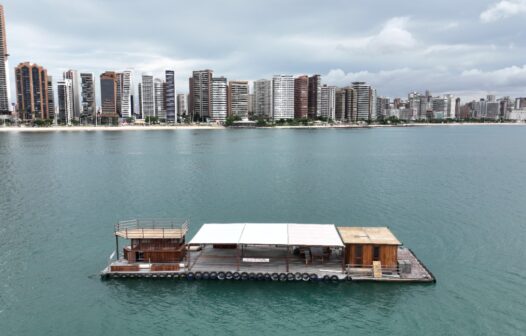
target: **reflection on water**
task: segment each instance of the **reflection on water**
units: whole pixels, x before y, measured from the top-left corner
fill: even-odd
[[[97,335],[119,330],[129,335],[166,334],[317,334],[493,334],[522,335],[525,328],[522,293],[526,272],[523,266],[523,245],[526,238],[526,181],[523,177],[526,164],[526,134],[522,127],[444,127],[352,130],[229,130],[199,131],[0,133],[0,325],[5,335]],[[98,276],[113,248],[113,223],[136,217],[191,217],[190,236],[205,222],[301,222],[364,226],[387,226],[426,263],[438,279],[437,285],[412,285],[363,283],[304,283],[184,281],[154,279],[101,281]]]

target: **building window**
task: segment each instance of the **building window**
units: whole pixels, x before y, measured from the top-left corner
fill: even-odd
[[[359,265],[363,264],[363,246],[361,245],[355,245],[354,248],[354,264]]]
[[[373,249],[373,261],[379,261],[380,259],[380,246],[374,246]]]

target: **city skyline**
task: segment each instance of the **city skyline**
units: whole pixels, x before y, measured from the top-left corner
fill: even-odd
[[[227,7],[236,10],[228,11],[210,2],[202,13],[209,21],[198,29],[189,29],[193,13],[199,9],[194,4],[174,5],[164,4],[163,11],[158,11],[155,1],[147,4],[137,3],[127,6],[97,1],[72,4],[62,1],[48,1],[39,5],[39,11],[29,0],[3,1],[6,13],[7,36],[11,65],[8,71],[12,84],[14,80],[13,64],[29,61],[45,66],[53,78],[60,79],[63,72],[70,69],[98,74],[108,71],[134,70],[136,84],[144,71],[162,79],[165,69],[175,69],[177,91],[188,93],[187,79],[195,69],[211,69],[230,80],[248,80],[251,87],[253,81],[263,78],[269,79],[278,74],[298,75],[320,73],[326,85],[346,86],[353,81],[364,81],[372,84],[382,96],[403,97],[409,92],[428,89],[438,94],[449,93],[462,97],[464,101],[488,94],[522,96],[526,82],[526,67],[520,56],[524,46],[520,37],[523,33],[519,25],[525,14],[524,1],[469,1],[471,11],[463,14],[454,10],[453,3],[427,4],[425,10],[417,6],[406,6],[383,1],[373,8],[367,5],[337,1],[330,6],[317,6],[312,2],[291,2],[280,6],[280,12],[271,11],[273,4],[258,2],[242,7],[240,1],[231,1]],[[105,19],[115,11],[121,13],[116,19],[134,22],[134,30],[121,31],[124,26]],[[151,22],[138,14],[161,17]],[[447,13],[438,19],[432,14],[439,11]],[[211,37],[206,31],[213,28],[218,31]],[[251,19],[233,20],[233,15]],[[11,102],[16,94],[11,84]],[[244,15],[257,9],[258,15]],[[274,28],[273,22],[287,23]],[[164,20],[169,14],[173,20]]]

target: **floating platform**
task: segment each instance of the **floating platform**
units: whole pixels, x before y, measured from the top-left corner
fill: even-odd
[[[190,242],[186,242],[189,221],[174,219],[136,219],[118,222],[114,231],[116,250],[110,257],[107,267],[101,273],[102,278],[164,278],[198,280],[249,280],[272,281],[357,281],[432,283],[436,281],[435,277],[415,255],[399,241],[387,227],[337,227],[333,224],[263,223],[223,223],[203,224]],[[119,255],[119,240],[126,240],[127,244]]]
[[[373,268],[369,267],[352,268],[348,267],[342,267],[342,256],[335,255],[326,260],[305,264],[304,260],[298,256],[290,256],[284,251],[262,247],[247,249],[240,263],[236,263],[236,249],[215,249],[211,247],[206,247],[200,250],[188,250],[189,263],[169,264],[131,263],[124,260],[112,261],[101,273],[102,279],[123,278],[161,278],[168,279],[234,281],[244,281],[249,280],[262,281],[317,282],[339,282],[343,281],[362,282],[432,283],[436,282],[435,277],[417,257],[411,250],[403,246],[398,246],[398,258],[401,266],[395,270],[381,270],[381,276],[375,277]]]

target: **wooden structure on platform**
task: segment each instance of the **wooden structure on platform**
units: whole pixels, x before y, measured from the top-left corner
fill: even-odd
[[[393,268],[397,268],[398,258],[397,253],[400,242],[387,227],[337,227],[346,249],[345,256],[345,263],[351,267],[373,267],[373,262],[379,261],[382,267]]]
[[[198,280],[233,280],[286,281],[337,281],[436,282],[434,276],[410,250],[403,246],[387,227],[337,227],[331,224],[263,223],[252,223],[204,224],[187,244],[186,237],[189,222],[185,220],[165,219],[141,219],[118,222],[115,226],[116,249],[109,257],[107,266],[101,273],[102,278],[164,278]],[[125,246],[120,251],[118,242],[126,240]]]
[[[285,265],[286,272],[290,271],[291,260],[301,259],[303,265],[316,264],[322,264],[329,261],[332,253],[341,255],[344,247],[334,224],[309,224],[287,223],[226,223],[215,224],[204,224],[188,244],[190,246],[199,246],[203,247],[210,246],[216,250],[233,250],[228,253],[237,271],[249,264],[256,264],[260,265],[276,263],[278,259],[282,259]],[[251,255],[257,246],[260,250],[257,256]],[[342,259],[340,266],[342,273],[345,267]],[[266,254],[261,252],[261,247],[267,247]],[[189,261],[189,268],[196,264]],[[225,255],[224,251],[218,251],[218,254]],[[335,255],[331,259],[336,259]],[[299,258],[292,256],[301,256]]]
[[[125,238],[130,244],[123,247],[123,257],[129,264],[138,263],[179,263],[184,261],[186,254],[185,236],[188,230],[188,222],[172,219],[138,219],[134,220],[122,221],[115,225],[116,248],[117,254],[119,250],[119,238]],[[166,266],[158,265],[154,266],[160,270],[166,268]],[[117,255],[117,261],[120,256]]]

